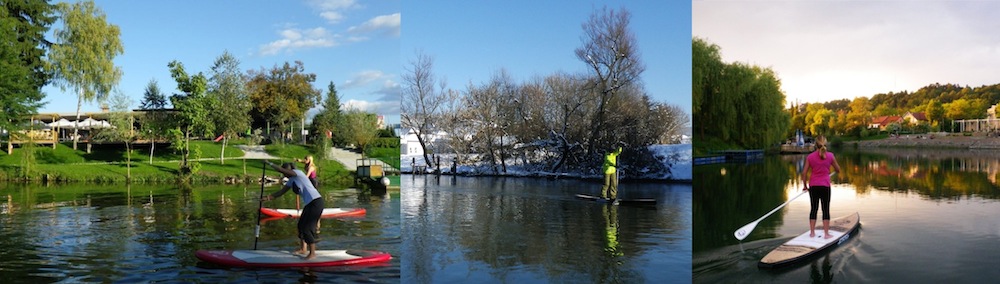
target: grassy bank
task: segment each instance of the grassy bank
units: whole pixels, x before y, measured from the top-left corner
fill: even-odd
[[[165,146],[159,144],[153,151],[152,162],[150,162],[149,147],[133,148],[131,158],[131,178],[129,179],[125,158],[126,154],[123,145],[94,145],[91,153],[86,153],[86,148],[81,144],[78,150],[72,150],[72,143],[62,143],[53,148],[49,146],[22,147],[16,148],[10,156],[0,151],[0,181],[53,182],[79,182],[103,184],[132,182],[133,183],[177,183],[181,157]],[[199,161],[200,170],[189,178],[191,183],[234,183],[255,182],[260,177],[262,163],[258,160],[245,160],[241,158],[245,153],[234,145],[227,145],[225,152],[226,160],[220,161],[222,149],[221,143],[215,143],[211,141],[192,141],[192,149],[197,148],[201,153]],[[321,181],[325,183],[338,184],[349,184],[351,173],[335,162],[320,160],[316,164],[321,167]],[[268,146],[275,150],[270,153],[289,161],[293,157],[304,157],[309,151],[307,147],[296,145]],[[269,168],[268,175],[274,177],[278,174]],[[24,154],[29,150],[35,152],[30,157]],[[29,163],[24,160],[35,160]]]
[[[308,155],[313,155],[315,163],[318,168],[317,177],[321,184],[331,184],[347,186],[353,185],[353,176],[352,169],[346,168],[337,161],[322,159],[309,148],[301,145],[285,144],[272,144],[265,146],[265,151],[269,154],[280,158],[282,162],[291,162],[297,158],[301,159]],[[296,166],[299,168],[303,167],[303,164],[297,162]],[[260,168],[258,163],[257,168],[259,173]]]

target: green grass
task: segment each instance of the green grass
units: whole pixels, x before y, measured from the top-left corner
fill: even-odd
[[[366,156],[380,160],[393,167],[397,169],[401,168],[400,167],[400,148],[381,148],[371,147],[366,152]]]
[[[71,142],[57,144],[54,150],[51,146],[35,146],[35,163],[29,178],[33,180],[46,180],[58,182],[85,182],[106,183],[125,182],[128,178],[128,168],[126,164],[126,153],[123,145],[94,145],[90,154],[86,152],[86,144],[79,144],[77,150],[73,150]],[[215,143],[211,141],[192,141],[192,148],[200,149],[202,158],[208,158],[212,160],[200,161],[202,168],[192,179],[193,182],[224,182],[229,179],[241,181],[253,178],[254,174],[244,175],[242,159],[235,159],[244,155],[243,151],[234,147],[227,147],[225,165],[218,160],[222,149],[221,143]],[[153,163],[149,163],[149,149],[146,145],[133,148],[131,159],[131,181],[139,183],[171,183],[177,181],[180,156],[164,145],[160,145],[154,150]],[[24,148],[15,148],[13,155],[8,155],[4,152],[0,153],[0,180],[13,180],[20,176]]]
[[[711,156],[713,151],[732,150],[739,150],[744,148],[723,141],[717,138],[709,137],[710,138],[701,139],[693,143],[693,156],[697,157],[706,156]]]

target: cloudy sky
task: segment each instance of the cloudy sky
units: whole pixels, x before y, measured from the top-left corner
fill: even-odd
[[[286,62],[303,61],[305,72],[316,74],[315,88],[323,90],[325,96],[329,82],[335,83],[345,107],[359,108],[385,115],[390,122],[399,122],[399,61],[401,18],[400,1],[322,0],[274,1],[259,0],[237,1],[113,1],[95,0],[96,5],[107,14],[107,21],[120,27],[125,52],[114,60],[124,73],[118,88],[133,99],[137,107],[149,80],[156,79],[162,92],[168,95],[177,92],[175,83],[169,74],[167,64],[174,59],[183,63],[187,73],[208,72],[214,60],[227,49],[241,61],[241,69],[268,69]],[[47,105],[40,109],[40,113],[75,113],[77,98],[71,90],[64,91],[51,86],[45,88]],[[97,103],[83,105],[83,112],[100,111]]]
[[[694,0],[693,5],[693,36],[700,37],[720,46],[723,60],[727,62],[739,61],[772,68],[779,76],[788,101],[821,102],[842,98],[869,97],[878,93],[913,91],[933,83],[950,83],[975,87],[1000,83],[1000,18],[995,15],[1000,9],[1000,1],[714,1]]]

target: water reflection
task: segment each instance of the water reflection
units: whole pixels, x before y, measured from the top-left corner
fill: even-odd
[[[578,193],[595,194],[601,185],[589,182],[524,178],[484,178],[403,176],[404,199],[402,203],[404,223],[404,282],[426,283],[435,282],[538,282],[664,282],[678,275],[690,275],[690,185],[622,184],[620,194],[624,198],[656,198],[662,202],[654,207],[612,206],[577,199],[573,196]]]
[[[386,251],[392,253],[396,259],[379,267],[355,267],[306,273],[295,269],[231,269],[202,264],[194,256],[194,251],[201,249],[249,249],[253,247],[258,205],[259,189],[227,186],[217,187],[175,188],[167,186],[138,186],[124,187],[81,185],[69,185],[46,188],[34,186],[13,185],[0,187],[0,194],[6,199],[0,206],[0,253],[0,277],[16,282],[150,282],[169,281],[192,282],[296,281],[302,279],[320,282],[397,282],[399,278],[398,246],[399,242],[399,202],[362,203],[354,190],[326,190],[324,196],[334,207],[365,207],[368,211],[367,217],[348,219],[324,219],[321,245],[330,248],[354,248]],[[262,226],[259,248],[286,249],[295,246],[295,221],[290,219],[272,221]],[[294,198],[286,198],[273,202],[275,206],[294,208]],[[385,200],[399,200],[395,191],[395,198],[381,197]]]

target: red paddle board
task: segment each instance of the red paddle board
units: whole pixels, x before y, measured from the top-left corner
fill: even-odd
[[[353,216],[362,216],[366,214],[366,210],[363,208],[325,208],[321,216],[322,218]],[[291,217],[296,218],[300,216],[301,210],[291,209],[284,209],[262,208],[260,210],[264,215],[272,217]]]
[[[268,268],[291,267],[318,267],[369,264],[388,261],[392,258],[389,253],[361,250],[317,250],[315,258],[308,260],[303,259],[303,255],[299,255],[286,251],[260,250],[198,250],[195,255],[199,260],[224,266],[241,267],[263,267]]]

